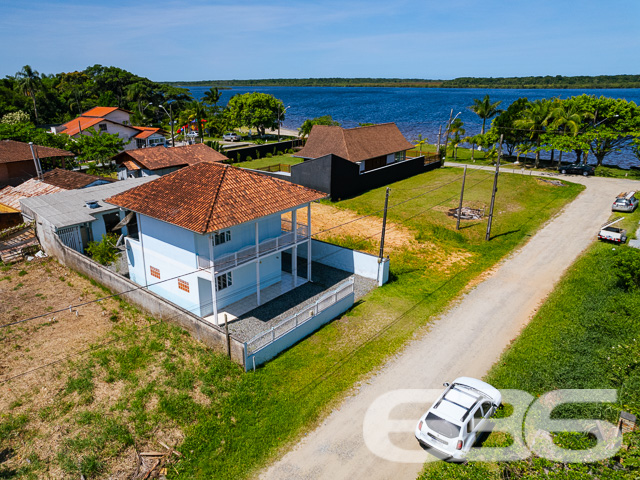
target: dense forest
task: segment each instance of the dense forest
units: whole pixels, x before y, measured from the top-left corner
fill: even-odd
[[[290,86],[301,87],[318,86],[341,87],[374,87],[471,88],[567,88],[593,89],[614,88],[640,88],[640,75],[569,76],[545,76],[486,78],[462,77],[450,80],[407,79],[393,78],[322,78],[288,79],[225,80],[218,80],[187,82],[166,82],[167,85],[178,86],[211,86],[220,88],[238,86]]]

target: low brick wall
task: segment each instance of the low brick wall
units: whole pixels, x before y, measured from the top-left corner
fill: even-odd
[[[222,328],[209,324],[199,317],[122,276],[111,271],[96,262],[61,243],[55,234],[51,234],[42,244],[48,254],[57,257],[59,261],[69,268],[87,276],[114,292],[124,292],[120,296],[156,318],[176,325],[186,330],[195,338],[213,349],[226,353],[226,335]],[[245,368],[244,343],[230,335],[231,360]]]

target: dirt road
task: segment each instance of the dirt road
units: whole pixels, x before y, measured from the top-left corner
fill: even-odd
[[[415,480],[425,460],[433,458],[420,449],[412,433],[418,418],[430,405],[428,399],[406,404],[393,410],[391,417],[404,427],[402,432],[390,435],[393,444],[388,444],[383,429],[387,412],[381,411],[367,417],[366,425],[371,426],[369,419],[374,419],[374,429],[364,430],[367,411],[373,403],[383,407],[388,401],[383,396],[400,389],[442,389],[442,383],[460,376],[482,377],[498,359],[500,355],[534,314],[567,268],[594,239],[599,228],[609,217],[611,204],[617,192],[640,188],[639,182],[629,180],[571,176],[567,179],[586,185],[586,190],[534,236],[529,242],[502,262],[492,275],[463,297],[454,307],[435,322],[428,334],[415,341],[377,374],[341,403],[314,432],[310,432],[296,447],[260,475],[263,480],[314,479]],[[371,450],[379,450],[378,455]]]

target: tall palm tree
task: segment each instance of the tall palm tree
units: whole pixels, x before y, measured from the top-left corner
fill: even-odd
[[[24,95],[31,97],[33,103],[35,120],[38,124],[38,115],[35,94],[42,84],[39,72],[32,69],[29,65],[25,65],[20,72],[16,73],[17,85]]]
[[[141,82],[137,82],[129,85],[126,90],[127,94],[127,99],[131,101],[136,101],[140,115],[142,118],[144,110],[143,103],[150,99],[150,90],[148,86]]]
[[[568,134],[575,137],[579,132],[583,121],[587,119],[593,118],[593,114],[586,110],[576,103],[566,104],[568,102],[558,101],[554,103],[554,107],[551,112],[551,120],[550,127],[564,135]],[[561,165],[563,150],[561,149],[559,154],[558,167]]]
[[[217,104],[221,97],[221,93],[219,91],[217,87],[213,87],[204,94],[202,101],[205,104],[214,106],[214,112],[217,108]]]
[[[491,118],[502,111],[497,107],[503,102],[501,101],[491,103],[488,93],[482,100],[478,99],[474,99],[474,105],[467,107],[479,116],[483,120],[481,134],[483,135],[485,132],[485,124],[487,119]]]
[[[540,148],[542,136],[547,126],[550,122],[552,114],[553,102],[549,100],[535,100],[523,113],[523,117],[514,122],[514,127],[530,131],[529,138],[536,143],[535,166],[538,169],[540,157]]]

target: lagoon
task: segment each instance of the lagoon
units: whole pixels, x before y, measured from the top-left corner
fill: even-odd
[[[562,99],[583,94],[625,99],[640,104],[640,89],[468,89],[368,87],[233,87],[228,90],[221,90],[220,105],[225,105],[233,95],[256,91],[273,95],[289,106],[282,126],[286,128],[297,129],[307,119],[329,114],[344,127],[354,127],[361,123],[377,123],[394,122],[409,141],[414,141],[420,133],[431,143],[436,143],[440,125],[444,129],[452,108],[454,116],[461,111],[460,117],[464,122],[467,136],[481,131],[481,120],[467,108],[473,104],[473,99],[489,94],[492,101],[502,100],[501,109],[523,96],[531,100],[557,97]],[[629,151],[618,154],[612,154],[605,159],[605,163],[611,163],[626,168],[640,163]],[[188,87],[195,99],[200,99],[210,87]]]

